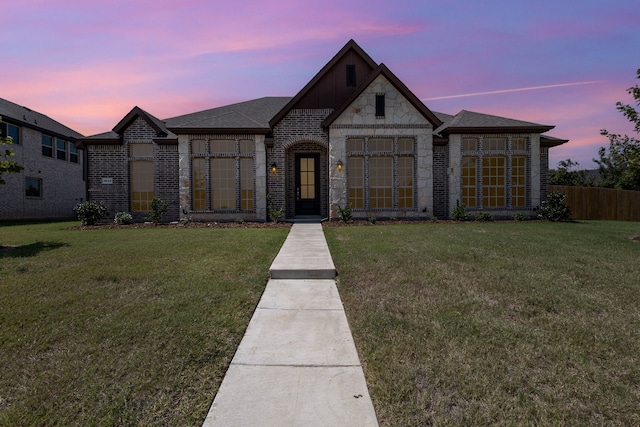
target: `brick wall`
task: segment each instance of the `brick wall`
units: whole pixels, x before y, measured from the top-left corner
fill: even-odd
[[[56,140],[53,141],[53,157],[42,156],[42,131],[22,126],[19,129],[20,140],[18,144],[3,147],[3,149],[10,149],[15,155],[12,159],[25,168],[21,172],[2,175],[6,183],[0,186],[0,219],[69,219],[76,218],[73,208],[78,203],[84,200],[86,192],[85,182],[83,176],[84,155],[82,150],[78,150],[78,164],[67,160],[56,159]],[[41,186],[41,197],[26,197],[26,181],[27,177],[40,180]]]
[[[88,145],[87,149],[88,159],[88,178],[87,182],[88,190],[88,199],[97,202],[103,201],[107,207],[110,217],[121,211],[129,211],[129,194],[128,163],[127,146],[121,145]]]
[[[124,132],[122,144],[88,145],[88,194],[89,200],[103,201],[107,207],[110,218],[120,211],[131,212],[130,199],[129,164],[129,145],[133,143],[153,143],[154,175],[154,192],[157,197],[169,202],[169,208],[163,220],[178,220],[180,211],[179,204],[179,186],[178,155],[177,145],[159,145],[152,142],[156,136],[155,132],[143,118],[136,118]],[[135,217],[142,220],[145,214],[139,213]]]
[[[179,181],[179,170],[178,145],[157,145],[154,147],[155,163],[154,168],[155,192],[156,196],[169,203],[167,212],[164,219],[172,221],[180,219]]]
[[[448,151],[449,152],[448,146],[444,145],[436,145],[433,147],[434,151],[434,163],[433,167],[434,175],[434,185],[433,190],[434,206],[433,210],[434,216],[441,218],[449,216],[448,207],[448,183],[449,181],[447,173],[449,161]]]
[[[296,152],[320,153],[321,181],[321,215],[325,218],[328,214],[328,181],[327,158],[328,134],[321,128],[321,122],[333,111],[330,109],[293,109],[275,126],[273,133],[274,137],[274,148],[267,153],[267,164],[269,168],[272,163],[276,163],[278,170],[276,174],[268,172],[268,190],[277,208],[286,206],[286,217],[292,217],[295,213],[295,171],[294,164]]]
[[[549,175],[548,170],[549,156],[549,152],[547,147],[540,147],[540,191],[541,201],[546,200],[549,189]]]

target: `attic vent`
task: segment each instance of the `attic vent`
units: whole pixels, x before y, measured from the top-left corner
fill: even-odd
[[[349,86],[354,87],[356,86],[356,69],[354,64],[347,64],[346,67],[346,84],[349,88]]]

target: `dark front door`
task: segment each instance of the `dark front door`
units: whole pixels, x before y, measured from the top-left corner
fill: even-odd
[[[296,154],[296,215],[320,215],[319,166],[319,155],[315,154]]]

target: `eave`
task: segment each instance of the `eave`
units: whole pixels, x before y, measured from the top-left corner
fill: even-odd
[[[229,134],[264,135],[271,133],[271,128],[191,128],[181,127],[179,128],[169,128],[170,131],[176,134],[208,134],[225,135]]]
[[[441,135],[460,134],[492,133],[496,134],[517,133],[544,133],[554,128],[556,126],[540,126],[518,127],[506,127],[449,127],[441,131]]]

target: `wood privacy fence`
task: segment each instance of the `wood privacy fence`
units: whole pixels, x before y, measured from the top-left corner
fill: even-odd
[[[572,219],[609,220],[634,221],[640,221],[640,191],[635,191],[614,189],[597,187],[577,187],[571,186],[549,185],[549,191],[558,191],[567,194],[566,204],[570,207]]]

